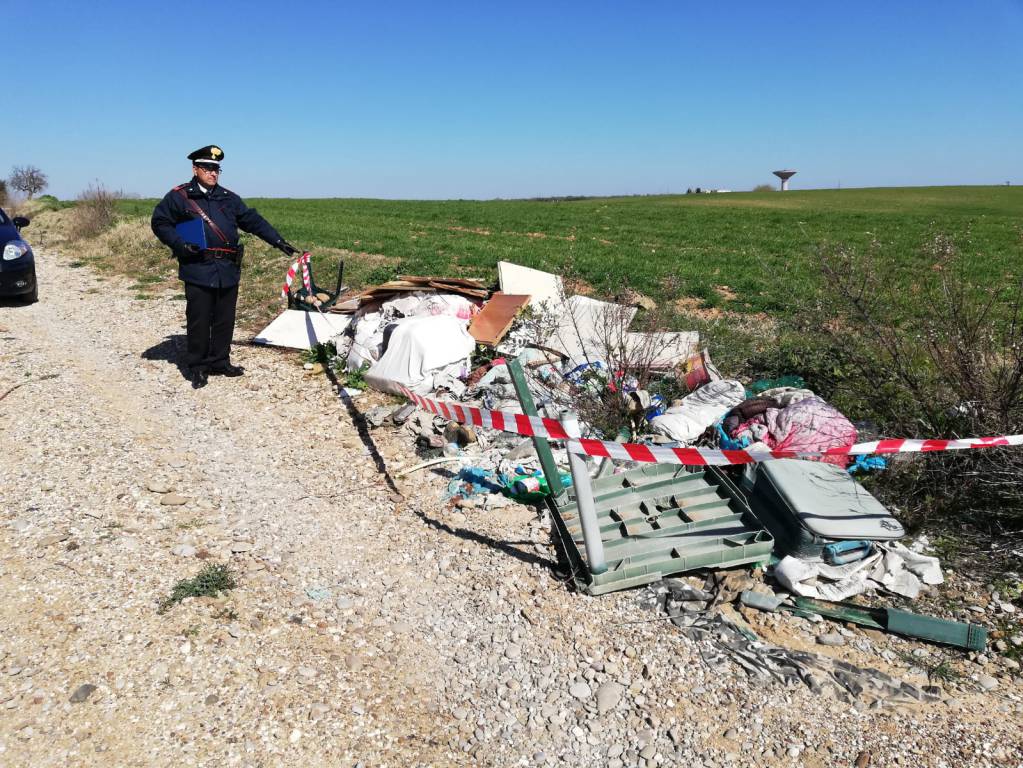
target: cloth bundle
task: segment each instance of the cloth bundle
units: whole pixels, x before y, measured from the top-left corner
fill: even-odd
[[[771,449],[801,452],[811,452],[852,445],[856,442],[857,432],[851,422],[835,408],[809,390],[784,387],[767,391],[754,398],[745,400],[732,408],[725,416],[722,427],[726,437],[742,447],[759,443]],[[833,456],[821,460],[844,467],[848,460],[846,456]]]
[[[869,590],[881,588],[914,600],[920,593],[923,584],[932,585],[943,583],[943,577],[938,558],[914,552],[898,542],[876,543],[877,552],[862,560],[838,566],[786,556],[775,566],[774,576],[785,589],[797,595],[833,601],[840,601]]]

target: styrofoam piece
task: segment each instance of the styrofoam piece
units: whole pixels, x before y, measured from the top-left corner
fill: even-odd
[[[560,276],[508,262],[500,261],[497,266],[500,289],[505,294],[530,295],[530,306],[536,306],[545,302],[552,306],[560,304],[564,294],[562,280]]]
[[[650,333],[629,332],[626,338],[626,348],[631,359],[655,369],[670,368],[684,364],[690,355],[699,350],[699,332],[672,332]]]
[[[343,332],[349,323],[349,318],[335,315],[329,318],[317,312],[308,312],[300,310],[285,310],[267,326],[253,339],[253,343],[305,350],[311,349],[318,344],[326,343]]]
[[[565,310],[558,317],[554,328],[542,346],[561,352],[577,363],[605,359],[609,350],[620,349],[628,327],[637,312],[637,308],[605,302],[582,296],[571,296],[564,302]]]

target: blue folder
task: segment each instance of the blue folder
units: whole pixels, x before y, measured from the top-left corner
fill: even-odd
[[[207,249],[207,244],[204,223],[201,219],[196,218],[189,221],[178,224],[175,228],[178,233],[186,242],[198,245],[201,249]]]

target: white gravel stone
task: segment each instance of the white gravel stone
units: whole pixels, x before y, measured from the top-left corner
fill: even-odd
[[[586,682],[578,682],[571,685],[569,689],[569,692],[571,696],[577,699],[582,700],[588,699],[591,695],[591,688]]]
[[[827,634],[820,635],[816,638],[817,644],[828,646],[844,646],[847,641],[843,635],[836,633],[829,633]]]
[[[989,675],[978,675],[977,682],[984,691],[993,691],[999,687],[999,681],[995,678]]]
[[[625,687],[618,682],[608,681],[603,683],[597,688],[596,695],[597,706],[599,714],[604,714],[612,710],[617,706],[625,692]]]

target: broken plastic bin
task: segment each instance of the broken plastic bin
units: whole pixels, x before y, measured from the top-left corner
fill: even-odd
[[[532,438],[551,491],[546,502],[550,508],[563,554],[568,560],[578,589],[596,595],[651,583],[671,575],[700,568],[725,567],[768,562],[775,542],[772,537],[757,521],[738,488],[716,468],[693,472],[676,465],[647,465],[623,473],[603,476],[590,481],[603,557],[599,568],[589,568],[574,488],[565,488],[547,440]],[[518,359],[507,363],[524,414],[538,415]]]
[[[775,541],[753,516],[741,494],[719,470],[693,471],[674,465],[650,465],[591,481],[607,570],[596,575],[586,566],[581,527],[573,491],[548,499],[567,555],[575,566],[577,587],[590,594],[596,595],[654,582],[671,575],[702,568],[724,568],[768,562]]]

